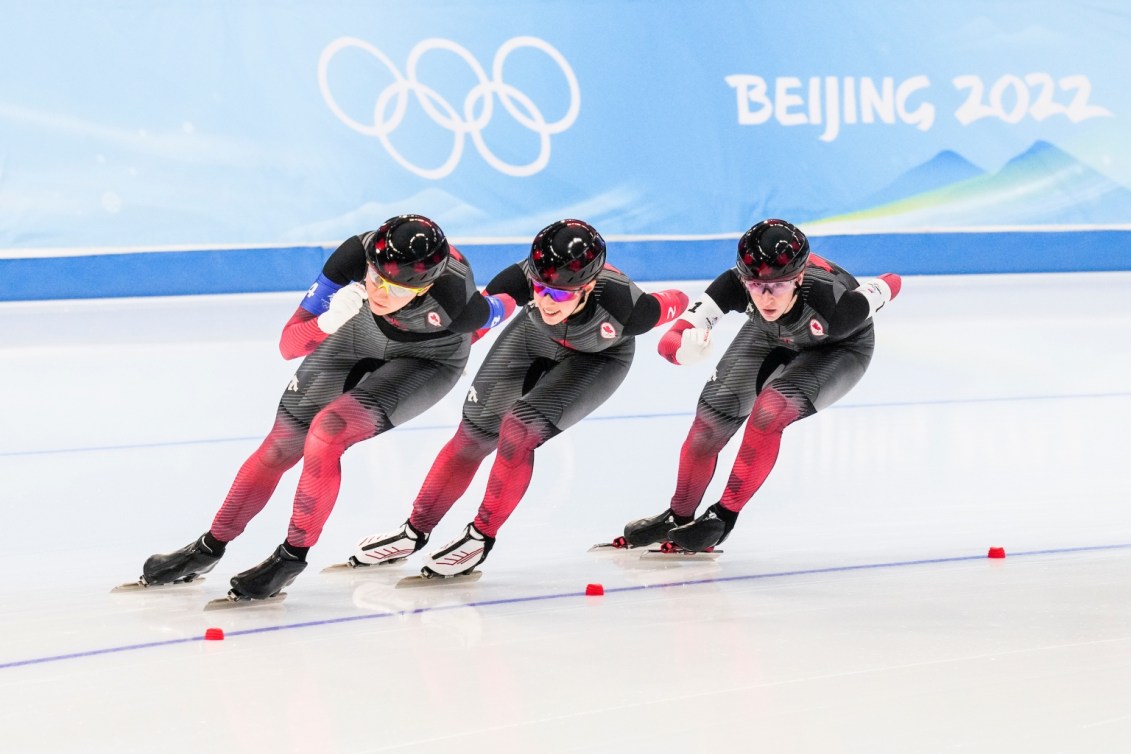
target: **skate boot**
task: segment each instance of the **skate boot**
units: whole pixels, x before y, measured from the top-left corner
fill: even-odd
[[[495,543],[495,538],[484,535],[472,524],[468,524],[462,536],[429,556],[428,565],[423,568],[421,574],[425,578],[458,576],[468,574],[484,561]]]
[[[669,508],[658,515],[633,521],[627,524],[624,529],[624,537],[627,544],[633,547],[641,547],[668,540],[670,531],[677,526],[688,523],[692,520],[690,516],[676,516]]]
[[[722,543],[729,535],[735,524],[738,514],[723,507],[719,502],[708,508],[706,512],[690,523],[673,528],[669,533],[669,540],[679,548],[692,552],[704,552]]]
[[[146,586],[152,586],[191,581],[212,570],[223,554],[223,548],[210,547],[206,542],[207,535],[203,535],[192,543],[172,553],[153,555],[146,560],[143,566],[143,573],[140,583]]]
[[[238,599],[266,599],[274,596],[291,583],[306,568],[307,563],[289,551],[285,543],[278,547],[272,555],[256,566],[232,577],[231,581],[232,591]]]
[[[359,542],[357,552],[349,558],[349,564],[354,567],[389,564],[398,562],[418,551],[428,542],[429,534],[413,527],[407,520],[401,527],[394,531],[365,538]]]

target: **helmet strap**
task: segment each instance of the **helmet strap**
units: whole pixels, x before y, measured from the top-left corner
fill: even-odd
[[[584,287],[581,291],[580,299],[578,305],[571,314],[570,317],[571,317],[582,311],[587,303],[591,291],[588,287]]]

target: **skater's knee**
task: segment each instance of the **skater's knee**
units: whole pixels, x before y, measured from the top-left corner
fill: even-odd
[[[327,408],[314,417],[306,437],[304,455],[308,457],[329,453],[340,454],[351,445],[376,434],[376,424],[369,413],[355,412],[348,414],[336,408]]]
[[[755,402],[750,421],[752,428],[764,433],[775,433],[783,431],[786,426],[813,412],[812,404],[801,394],[785,394],[772,387],[764,389]]]
[[[735,416],[721,412],[702,402],[697,409],[696,416],[686,442],[693,450],[699,453],[717,453],[723,448],[741,425],[744,417]]]
[[[292,466],[301,456],[301,444],[296,452],[288,445],[268,440],[258,450],[254,455],[254,459],[262,466],[269,469]]]
[[[528,406],[520,404],[505,416],[500,429],[499,444],[499,452],[506,458],[516,452],[531,452],[558,432],[550,421]]]
[[[498,441],[498,433],[484,430],[476,425],[465,420],[460,423],[456,434],[455,453],[461,458],[467,460],[480,460],[496,448]]]
[[[284,434],[272,432],[264,441],[257,450],[253,457],[261,466],[269,469],[288,468],[294,465],[302,457],[304,441],[303,435],[299,432]]]

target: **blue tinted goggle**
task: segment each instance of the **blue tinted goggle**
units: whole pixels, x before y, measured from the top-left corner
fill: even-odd
[[[532,282],[533,293],[538,296],[547,295],[554,301],[560,303],[572,300],[580,295],[580,290],[565,290],[548,287],[536,282]]]

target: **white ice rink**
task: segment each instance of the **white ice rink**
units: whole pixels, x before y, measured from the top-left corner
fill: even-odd
[[[111,595],[112,585],[136,578],[147,555],[179,548],[206,530],[238,467],[270,427],[276,402],[294,368],[275,347],[300,294],[0,304],[0,491],[0,750],[7,752],[297,752],[868,752],[1117,753],[1131,748],[1131,273],[907,278],[901,296],[878,316],[876,356],[866,377],[840,405],[787,429],[777,467],[714,562],[650,563],[630,554],[596,555],[586,548],[618,534],[625,521],[665,509],[674,484],[677,455],[710,363],[677,369],[654,353],[658,332],[641,338],[629,381],[595,415],[538,450],[533,486],[501,533],[478,583],[396,590],[396,579],[417,572],[421,558],[374,573],[321,574],[320,569],[351,554],[356,539],[400,525],[436,452],[454,430],[470,376],[427,415],[346,453],[341,496],[307,568],[282,604],[204,613],[204,602],[225,593],[228,577],[262,560],[284,536],[298,469],[289,472],[270,504],[202,585]],[[473,517],[491,460],[437,531],[433,542],[446,543]],[[706,502],[717,500],[738,439],[726,450]],[[722,346],[742,321],[735,313],[716,332]],[[224,641],[203,641],[210,626],[226,631]],[[1004,561],[985,558],[992,545],[1006,548]],[[583,595],[591,582],[604,585],[603,598]],[[491,341],[475,346],[472,372]]]

